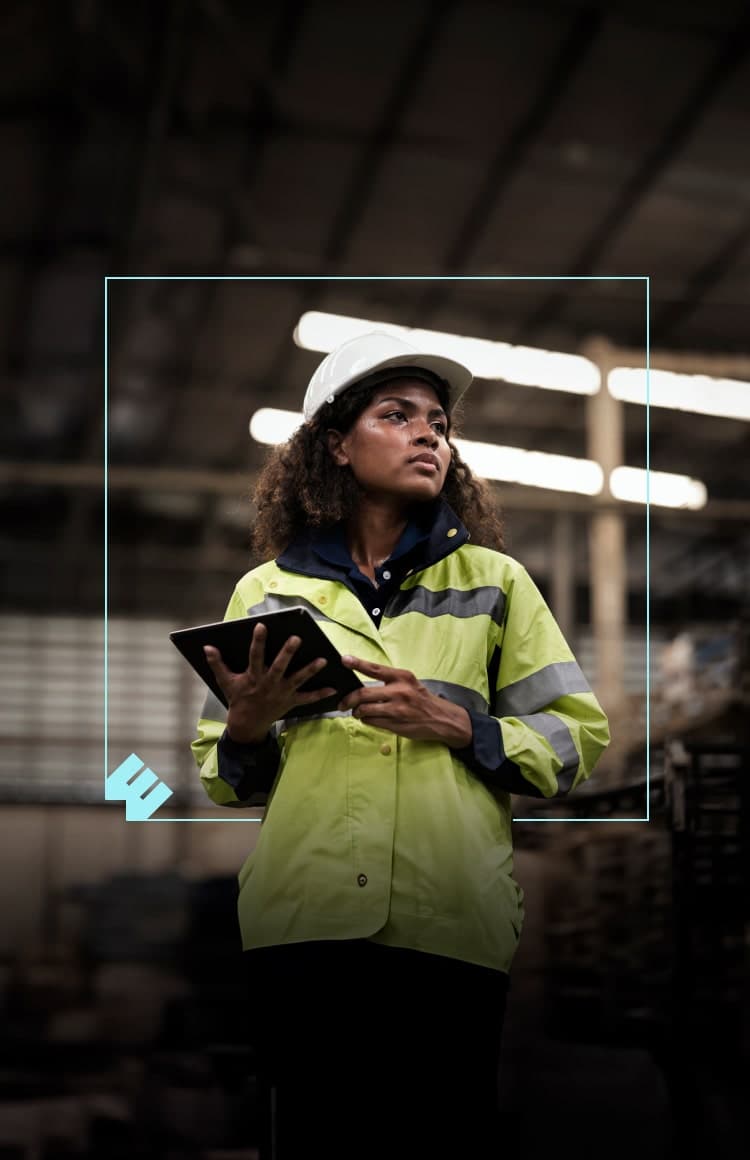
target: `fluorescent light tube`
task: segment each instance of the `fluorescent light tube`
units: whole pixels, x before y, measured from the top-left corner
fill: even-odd
[[[294,341],[300,348],[329,353],[343,342],[375,330],[397,335],[416,346],[436,354],[453,358],[467,366],[476,377],[492,380],[499,380],[582,395],[596,394],[600,386],[600,373],[596,364],[583,356],[522,346],[429,330],[405,327],[386,322],[308,311],[300,317],[294,332]]]
[[[603,484],[603,473],[600,465],[588,460],[460,439],[456,439],[455,443],[463,459],[478,477],[594,496],[600,492]],[[286,441],[303,420],[301,413],[270,408],[262,408],[255,412],[250,421],[250,433],[256,441],[267,445]]]
[[[707,489],[701,481],[682,475],[622,466],[612,470],[610,477],[610,491],[615,498],[625,501],[645,504],[648,497],[649,503],[659,506],[697,510],[705,506],[707,499]]]
[[[674,409],[742,420],[750,420],[750,382],[715,378],[705,375],[693,375],[652,369],[649,374],[648,391],[648,400],[651,406]],[[639,368],[617,367],[611,370],[608,376],[608,389],[614,398],[630,403],[645,404],[647,400],[647,383],[645,370]]]

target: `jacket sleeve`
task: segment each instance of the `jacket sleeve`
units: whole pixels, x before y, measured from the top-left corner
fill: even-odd
[[[200,771],[201,782],[208,795],[215,804],[238,808],[262,805],[270,792],[280,764],[281,752],[276,738],[272,732],[259,745],[241,745],[231,740],[226,733],[226,709],[210,691],[197,726],[198,735],[190,746]],[[245,605],[235,589],[223,619],[237,619],[246,615]]]
[[[549,609],[527,572],[519,566],[505,595],[505,611],[502,626],[498,631],[489,668],[491,705],[487,715],[469,711],[473,730],[472,742],[466,749],[454,751],[479,777],[509,792],[548,798],[566,794],[590,776],[610,740],[607,719]]]

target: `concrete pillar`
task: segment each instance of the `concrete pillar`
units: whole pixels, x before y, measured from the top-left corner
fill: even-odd
[[[597,662],[596,691],[606,712],[615,715],[624,702],[624,643],[627,618],[627,576],[624,516],[610,507],[609,475],[614,468],[625,463],[623,404],[610,395],[606,386],[608,373],[613,365],[613,351],[604,340],[596,339],[588,343],[584,353],[600,366],[601,388],[598,394],[587,398],[587,456],[601,464],[604,474],[604,487],[600,496],[595,498],[589,524],[589,545],[591,588],[591,616]]]
[[[551,589],[550,594],[552,611],[567,641],[575,652],[575,584],[574,547],[575,523],[572,513],[560,510],[554,514],[553,545],[553,558],[551,570]]]

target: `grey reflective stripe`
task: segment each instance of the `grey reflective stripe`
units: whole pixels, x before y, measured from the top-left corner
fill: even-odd
[[[308,611],[315,620],[326,621],[331,619],[324,615],[317,606],[299,596],[280,595],[267,593],[263,600],[247,609],[247,615],[251,616],[269,612],[281,611],[291,607],[302,606]]]
[[[437,680],[425,679],[420,681],[428,690],[436,695],[443,695],[448,701],[479,713],[487,713],[489,707],[487,701],[476,691],[457,684]]]
[[[503,625],[505,606],[505,595],[502,590],[494,586],[485,586],[464,590],[449,588],[434,591],[421,585],[417,585],[412,588],[399,591],[388,601],[385,611],[385,615],[392,618],[406,613],[417,612],[430,617],[449,615],[459,618],[468,618],[480,615],[487,615],[499,625]]]
[[[495,716],[517,716],[523,713],[533,713],[551,704],[561,696],[582,693],[591,692],[590,686],[578,664],[574,661],[553,663],[530,675],[504,687],[497,692],[495,700]]]
[[[211,690],[207,695],[201,715],[203,719],[221,722],[225,722],[227,718],[227,711],[223,704],[217,698]]]
[[[563,794],[569,790],[578,770],[580,759],[569,729],[559,717],[549,713],[537,713],[518,717],[518,719],[545,737],[562,763],[562,769],[557,773],[558,793]]]
[[[304,717],[292,717],[279,720],[276,724],[280,732],[312,720],[320,720],[326,718],[334,718],[351,716],[351,709],[344,711],[337,710],[324,713],[314,714],[309,714]]]

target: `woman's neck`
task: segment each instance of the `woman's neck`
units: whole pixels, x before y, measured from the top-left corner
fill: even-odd
[[[356,516],[348,521],[345,534],[347,546],[353,560],[358,566],[373,569],[380,566],[392,553],[408,523],[409,513],[401,507],[379,505],[363,501]]]

